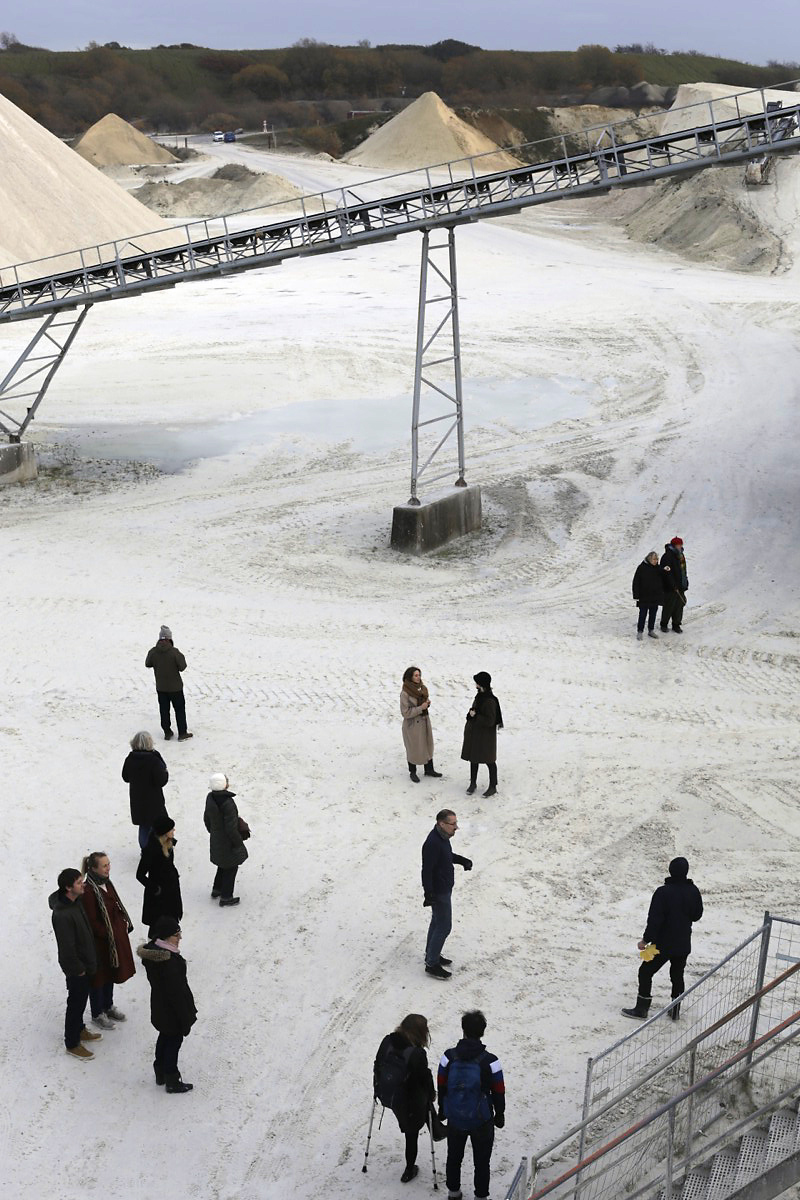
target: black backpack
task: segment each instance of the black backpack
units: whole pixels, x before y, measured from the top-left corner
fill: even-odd
[[[391,1042],[387,1042],[386,1047],[378,1062],[375,1083],[375,1096],[385,1108],[394,1109],[401,1105],[405,1097],[405,1087],[409,1074],[409,1062],[414,1046],[409,1046],[401,1051],[394,1047]]]

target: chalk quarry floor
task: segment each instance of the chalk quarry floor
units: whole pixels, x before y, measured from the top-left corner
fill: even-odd
[[[456,1040],[461,1011],[480,1005],[490,1021],[486,1041],[505,1063],[509,1117],[493,1154],[494,1194],[502,1194],[521,1156],[544,1145],[577,1117],[585,1059],[627,1031],[618,1008],[631,999],[647,899],[675,853],[686,854],[708,906],[689,966],[692,980],[759,924],[764,909],[796,916],[798,653],[798,305],[796,276],[739,277],[631,246],[585,209],[554,210],[458,232],[469,479],[484,488],[484,530],[423,560],[401,560],[387,548],[392,505],[408,498],[408,423],[419,247],[416,239],[95,309],[42,408],[35,438],[49,448],[41,480],[0,494],[3,614],[0,755],[5,775],[5,1085],[0,1109],[8,1190],[19,1196],[231,1199],[403,1197],[401,1138],[391,1118],[373,1138],[369,1175],[361,1174],[376,1044],[409,1011],[426,1013],[432,1028],[431,1061]],[[193,1094],[171,1098],[153,1086],[147,984],[141,970],[115,997],[129,1020],[98,1044],[95,1062],[67,1060],[61,1041],[64,994],[46,902],[58,871],[94,848],[110,853],[113,879],[142,936],[136,840],[119,771],[133,732],[158,726],[153,684],[142,662],[163,621],[188,659],[185,683],[192,742],[164,745],[185,905],[184,950],[200,1016],[180,1058]],[[440,806],[458,811],[457,846],[476,866],[455,881],[452,982],[440,986],[422,973],[426,917],[419,882],[419,848]],[[638,561],[678,532],[685,539],[691,585],[683,635],[636,643],[630,581]],[[210,771],[225,770],[253,832],[236,910],[212,906],[203,807]],[[477,670],[491,671],[507,722],[498,746],[500,792],[492,801],[466,797],[460,737]],[[430,688],[439,781],[408,782],[397,705],[402,670],[416,663]],[[431,1190],[425,1152],[411,1195]],[[1,335],[8,360],[25,330]]]

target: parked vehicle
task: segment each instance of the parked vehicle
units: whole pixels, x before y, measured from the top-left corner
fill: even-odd
[[[223,142],[224,138],[223,130],[218,130],[213,132],[213,142]]]
[[[233,131],[226,131],[223,137],[223,141],[227,143],[236,142],[236,136]]]

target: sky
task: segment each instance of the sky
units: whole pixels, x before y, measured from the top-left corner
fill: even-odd
[[[35,6],[28,0],[5,0],[0,11],[0,29],[15,34],[21,42],[57,50],[84,48],[89,41],[113,41],[136,48],[183,42],[218,48],[254,49],[288,46],[304,37],[346,46],[367,39],[373,44],[393,43],[430,44],[450,37],[489,49],[542,50],[572,50],[583,44],[652,43],[668,51],[692,49],[755,63],[800,60],[800,38],[786,36],[797,29],[795,0],[773,0],[767,20],[754,19],[753,9],[738,0],[677,1],[661,6],[625,0],[574,0],[569,4],[553,5],[550,0],[458,0],[457,5],[450,0],[408,0],[402,5],[378,5],[360,0],[296,0],[285,7],[241,0],[232,8],[209,0],[140,0],[136,4],[105,0],[40,0]]]

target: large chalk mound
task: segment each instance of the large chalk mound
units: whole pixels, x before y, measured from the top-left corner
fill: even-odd
[[[164,216],[185,218],[216,217],[251,209],[261,209],[299,199],[305,193],[283,177],[275,174],[255,173],[237,166],[233,172],[230,166],[223,168],[210,178],[192,178],[177,183],[159,182],[145,184],[136,194],[143,204]]]
[[[403,171],[449,162],[478,155],[486,156],[474,166],[478,174],[519,165],[517,160],[479,131],[463,121],[433,92],[427,92],[377,130],[360,145],[344,156],[346,161],[357,165]]]
[[[0,209],[4,216],[0,231],[0,266],[61,254],[71,250],[164,228],[163,222],[115,183],[106,177],[0,94],[0,156],[3,166],[0,176]],[[54,264],[54,270],[65,265],[63,260]]]
[[[121,118],[114,114],[108,114],[99,121],[92,125],[73,147],[74,151],[96,167],[173,163],[177,161],[174,155],[152,139],[143,134]]]

